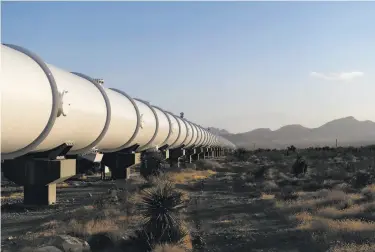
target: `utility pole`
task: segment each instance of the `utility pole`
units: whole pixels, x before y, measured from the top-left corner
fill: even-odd
[[[338,141],[336,137],[336,149],[338,146]]]

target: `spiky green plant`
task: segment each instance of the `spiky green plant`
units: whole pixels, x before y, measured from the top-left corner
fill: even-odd
[[[173,183],[167,181],[163,181],[154,187],[144,190],[142,198],[142,202],[144,207],[142,212],[143,216],[147,219],[146,223],[154,223],[160,225],[160,228],[168,227],[168,226],[175,221],[175,216],[184,206],[183,193],[175,190]]]
[[[163,242],[176,243],[180,241],[186,236],[186,232],[181,227],[181,222],[179,219],[179,212],[185,207],[184,194],[174,188],[174,184],[169,181],[165,181],[152,188],[145,189],[142,196],[142,206],[141,213],[144,218],[144,222],[143,227],[144,231],[152,242],[153,243],[159,243]]]

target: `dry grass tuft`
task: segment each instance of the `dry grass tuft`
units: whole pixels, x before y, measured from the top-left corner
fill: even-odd
[[[224,166],[216,161],[212,160],[205,159],[203,160],[199,160],[196,162],[197,170],[212,170],[216,171],[224,168]]]
[[[375,184],[370,184],[372,185],[369,185],[362,189],[361,192],[362,195],[369,199],[375,199]]]
[[[56,184],[56,187],[59,188],[65,188],[70,186],[68,183],[64,182]]]
[[[102,219],[83,221],[75,219],[72,219],[68,224],[67,230],[69,233],[73,233],[77,235],[82,237],[86,237],[95,234],[106,232],[111,232],[118,231],[120,228],[119,224],[117,220],[109,219]]]
[[[285,201],[279,200],[276,202],[276,206],[284,210],[289,210],[294,212],[305,211],[316,211],[322,208],[332,206],[341,206],[345,208],[349,207],[355,204],[354,202],[361,199],[363,197],[359,194],[346,194],[345,192],[338,190],[324,190],[326,189],[315,192],[298,192],[294,193],[298,199],[294,200]]]
[[[174,183],[184,184],[185,183],[192,182],[205,179],[215,174],[216,174],[216,172],[211,170],[207,170],[199,171],[191,169],[187,169],[179,172],[171,172],[169,175],[169,179]]]
[[[260,197],[261,199],[266,200],[271,200],[275,198],[275,195],[274,194],[270,194],[262,193]]]
[[[303,213],[303,214],[296,215],[296,219],[300,220],[300,223],[297,228],[303,230],[318,231],[339,233],[348,232],[360,232],[375,231],[375,222],[369,222],[358,220],[353,220],[349,219],[345,220],[333,220],[326,218],[315,216],[308,214]]]
[[[300,212],[294,215],[293,218],[299,222],[297,228],[301,230],[317,231],[321,231],[329,233],[339,233],[362,232],[375,232],[375,222],[368,221],[364,220],[348,219],[336,220],[329,218],[332,217],[344,216],[345,213],[353,213],[361,212],[363,208],[357,206],[344,210],[339,210],[335,208],[331,207],[326,208],[318,210],[316,214],[308,212]]]
[[[1,195],[1,200],[12,199],[22,199],[24,195],[24,193],[22,192],[14,192],[9,194],[3,195]]]
[[[351,243],[353,244],[348,243],[347,244],[341,245],[337,245],[330,249],[329,252],[371,252],[375,251],[375,244],[361,244]]]

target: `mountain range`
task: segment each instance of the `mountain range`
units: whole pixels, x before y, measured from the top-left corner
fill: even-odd
[[[298,124],[287,125],[273,131],[268,128],[260,128],[244,133],[232,134],[225,130],[210,127],[210,131],[220,135],[231,141],[239,147],[253,148],[284,148],[288,146],[293,145],[300,148],[304,148],[312,146],[335,146],[337,141],[338,146],[358,146],[375,144],[375,122],[367,120],[365,121],[360,121],[351,116],[349,116],[328,122],[317,128],[308,128]]]

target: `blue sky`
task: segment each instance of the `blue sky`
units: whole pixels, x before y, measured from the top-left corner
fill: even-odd
[[[93,77],[104,78],[106,86],[122,89],[131,96],[141,98],[177,114],[183,110],[187,118],[204,126],[213,126],[226,129],[232,132],[241,132],[260,127],[276,129],[283,125],[296,123],[311,127],[315,127],[335,118],[353,116],[360,120],[375,120],[375,2],[183,2],[2,2],[2,41],[23,46],[35,52],[49,63],[69,71],[81,72]]]

